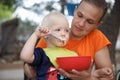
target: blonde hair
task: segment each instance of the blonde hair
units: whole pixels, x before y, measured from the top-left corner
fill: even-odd
[[[66,17],[61,13],[57,12],[52,12],[50,13],[43,18],[41,25],[49,28],[55,24],[56,23],[64,19],[65,20],[68,22]]]

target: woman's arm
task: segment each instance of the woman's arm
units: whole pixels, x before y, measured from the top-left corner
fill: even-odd
[[[96,54],[95,54],[95,66],[96,66],[96,69],[106,68],[107,67],[107,68],[110,68],[112,70],[111,77],[114,77],[114,75],[113,75],[113,68],[112,68],[112,63],[111,64],[110,53],[109,53],[109,50],[107,46],[104,47],[98,51],[96,52]],[[109,78],[108,79],[101,79],[101,80],[110,80]],[[112,79],[111,80],[112,80]]]
[[[109,79],[104,78],[100,78],[96,77],[93,75],[91,70],[80,71],[76,71],[76,70],[71,71],[71,73],[69,73],[61,69],[57,69],[61,72],[60,73],[72,79],[73,80],[111,80],[108,78]],[[107,46],[103,48],[98,51],[95,55],[95,61],[96,69],[99,69],[107,67],[111,69],[113,71],[111,62],[108,48]],[[113,73],[112,71],[111,77],[113,77]],[[92,68],[92,65],[91,66]]]

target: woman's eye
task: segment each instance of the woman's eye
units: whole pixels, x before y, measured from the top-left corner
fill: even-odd
[[[78,15],[79,18],[83,17],[81,16],[83,15]]]
[[[91,20],[87,20],[87,23],[89,24],[93,24],[95,23]]]
[[[83,16],[81,15],[83,14],[79,13],[76,15],[80,18]]]

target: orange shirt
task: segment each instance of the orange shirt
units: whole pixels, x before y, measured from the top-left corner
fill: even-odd
[[[72,40],[70,39],[67,44],[68,45],[64,46],[66,48],[73,51],[77,52],[79,56],[92,56],[90,57],[94,60],[95,53],[102,48],[106,46],[108,46],[108,48],[111,44],[111,43],[101,31],[96,29],[96,30],[93,31],[83,38],[84,39],[78,40]],[[44,39],[42,39],[38,42],[37,47],[40,47],[45,48],[46,47],[46,43],[45,43]]]

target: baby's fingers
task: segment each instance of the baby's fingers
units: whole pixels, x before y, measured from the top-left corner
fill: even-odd
[[[49,31],[48,27],[44,27],[38,26],[37,30],[38,29],[41,33],[48,33]]]
[[[106,71],[107,76],[108,75],[111,75],[112,73],[112,71],[109,67]]]
[[[40,37],[45,37],[51,33],[49,29],[47,28],[49,27],[43,27],[39,26],[35,29],[37,30],[35,31],[37,36]]]

